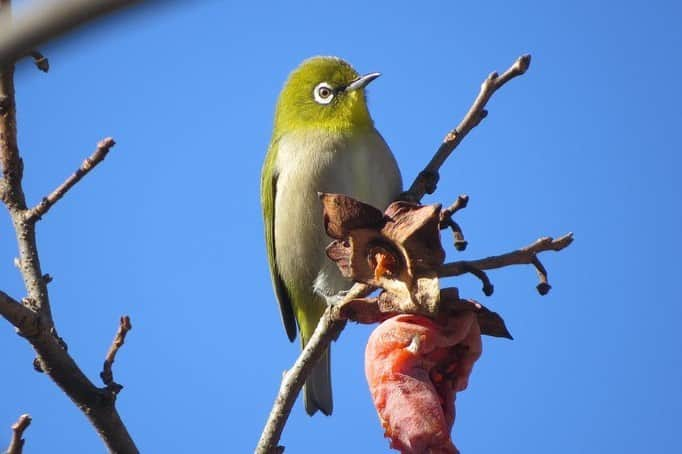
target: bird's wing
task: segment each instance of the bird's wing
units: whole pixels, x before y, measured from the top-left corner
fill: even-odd
[[[263,213],[267,254],[273,285],[276,293],[280,308],[281,316],[287,335],[290,341],[294,341],[297,331],[296,326],[296,322],[289,293],[283,281],[278,269],[276,259],[275,234],[274,230],[275,220],[275,202],[277,187],[277,171],[275,167],[278,143],[273,140],[266,157],[261,176],[261,202]]]

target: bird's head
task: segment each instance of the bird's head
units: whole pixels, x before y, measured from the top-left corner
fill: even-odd
[[[304,129],[322,129],[341,132],[373,128],[373,123],[367,108],[365,93],[365,87],[381,74],[373,73],[361,76],[345,61],[336,57],[313,57],[305,61],[291,73],[280,94],[275,115],[275,134],[281,134],[288,131]]]

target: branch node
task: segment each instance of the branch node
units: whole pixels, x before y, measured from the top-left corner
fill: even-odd
[[[456,128],[447,133],[443,140],[443,142],[451,142],[455,140],[459,134]]]
[[[43,54],[36,50],[33,50],[28,53],[29,56],[32,57],[34,63],[39,70],[46,73],[48,72],[50,67],[49,65],[49,61]]]
[[[45,373],[45,371],[43,367],[39,358],[37,357],[33,359],[32,365],[34,369],[35,372],[41,373]]]

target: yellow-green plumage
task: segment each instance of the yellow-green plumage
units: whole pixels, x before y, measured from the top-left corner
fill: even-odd
[[[364,90],[365,85],[375,78],[375,74],[362,77],[346,62],[334,57],[315,57],[304,62],[289,77],[280,95],[276,109],[274,131],[262,171],[261,192],[268,260],[285,328],[291,341],[295,338],[297,325],[304,345],[310,337],[326,305],[337,293],[350,287],[350,282],[344,279],[325,254],[325,247],[330,241],[323,229],[321,207],[317,192],[345,193],[382,209],[399,194],[402,184],[397,164],[383,139],[375,129],[367,108]],[[319,410],[328,415],[332,410],[328,351],[313,371],[305,385],[305,406],[309,415]]]

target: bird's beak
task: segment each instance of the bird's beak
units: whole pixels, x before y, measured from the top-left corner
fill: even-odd
[[[377,78],[382,74],[374,71],[374,73],[370,73],[362,76],[352,81],[349,85],[345,87],[344,91],[349,92],[364,88],[371,82]]]

